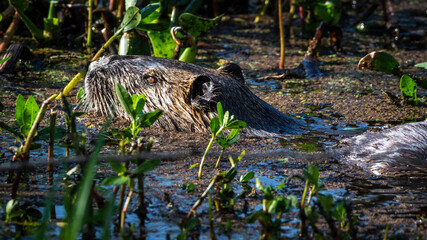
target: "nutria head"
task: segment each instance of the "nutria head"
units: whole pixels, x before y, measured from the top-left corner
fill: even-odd
[[[156,125],[169,130],[190,131],[208,131],[210,119],[216,115],[216,105],[218,101],[222,103],[224,110],[228,110],[237,119],[247,122],[248,126],[248,132],[260,136],[277,136],[281,134],[290,134],[301,133],[299,121],[282,113],[281,113],[254,95],[246,86],[240,67],[235,64],[227,64],[218,69],[209,69],[174,60],[145,56],[112,56],[103,58],[91,64],[85,79],[85,107],[99,112],[104,115],[111,114],[127,117],[126,113],[121,106],[115,94],[115,83],[118,82],[126,88],[130,94],[139,94],[143,93],[146,97],[145,112],[152,111],[156,109],[163,111],[163,116],[157,121]]]

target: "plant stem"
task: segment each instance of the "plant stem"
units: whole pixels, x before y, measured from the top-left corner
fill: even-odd
[[[278,0],[278,14],[279,22],[280,40],[280,46],[281,44],[280,53],[280,58],[279,69],[283,69],[284,68],[285,60],[285,40],[283,24],[282,13],[282,6],[281,1],[283,0]]]
[[[218,168],[220,161],[222,157],[223,153],[225,149],[226,148],[222,148],[221,152],[220,153],[219,157],[216,164],[215,168]]]
[[[91,43],[92,37],[92,10],[93,0],[88,0],[88,26],[87,37],[87,41],[86,45],[88,54],[91,54],[91,49],[92,41]]]
[[[54,169],[53,171],[54,151],[54,140],[56,123],[57,113],[56,111],[51,111],[50,122],[49,146],[48,149],[48,182],[51,189],[53,186],[53,177]],[[50,214],[52,219],[56,219],[56,213],[55,206],[53,203],[51,207]]]
[[[134,191],[134,186],[132,186],[129,191],[128,196],[125,203],[123,208],[122,211],[121,215],[120,228],[123,229],[124,227],[125,220],[127,209],[129,205],[131,199]]]
[[[221,175],[219,172],[212,180],[208,187],[207,188],[203,193],[199,199],[196,202],[190,210],[188,214],[187,215],[187,219],[190,219],[192,213],[194,213],[198,207],[202,204],[203,200],[205,199],[208,194],[210,190],[214,185],[217,181],[218,182],[221,176]]]
[[[11,23],[3,36],[3,40],[0,44],[0,50],[1,52],[5,50],[8,47],[11,40],[19,26],[19,21],[20,23],[21,19],[18,13],[19,12],[15,12],[15,17],[13,21]]]
[[[213,135],[205,151],[200,164],[199,169],[198,175],[198,179],[201,179],[202,175],[203,166],[206,158],[207,154],[209,151],[215,139],[215,136]]]

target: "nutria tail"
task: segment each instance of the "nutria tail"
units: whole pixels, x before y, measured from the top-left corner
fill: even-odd
[[[397,177],[401,176],[422,177],[427,177],[427,121],[410,123],[394,127],[377,132],[368,132],[352,138],[343,140],[335,149],[330,152],[333,157],[347,164],[355,164],[366,170],[370,171],[376,175]]]

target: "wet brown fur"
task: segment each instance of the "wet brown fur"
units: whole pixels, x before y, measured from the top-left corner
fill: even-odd
[[[218,69],[210,69],[174,60],[144,56],[110,56],[99,60],[91,64],[85,80],[85,104],[88,109],[93,109],[104,115],[115,113],[120,116],[127,116],[120,104],[115,94],[114,86],[116,82],[120,82],[131,94],[144,94],[147,100],[144,111],[162,110],[164,114],[157,122],[157,126],[170,130],[201,132],[208,131],[210,119],[216,115],[216,105],[218,101],[222,103],[224,110],[228,110],[237,119],[245,121],[248,125],[247,132],[255,135],[268,137],[302,133],[301,124],[297,119],[286,115],[278,111],[268,104],[257,97],[246,87],[239,67],[233,63]],[[149,83],[148,78],[153,78],[157,81],[153,84]]]

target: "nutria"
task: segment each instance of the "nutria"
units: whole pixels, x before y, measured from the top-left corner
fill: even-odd
[[[84,104],[87,109],[93,109],[104,115],[113,114],[120,116],[127,117],[126,113],[120,104],[115,92],[115,83],[119,82],[132,94],[144,94],[147,100],[144,111],[153,111],[160,108],[164,115],[156,122],[157,126],[170,130],[201,132],[208,132],[210,119],[216,115],[216,106],[218,101],[222,102],[223,109],[228,111],[238,119],[247,122],[246,133],[264,137],[276,137],[291,134],[302,134],[301,124],[298,119],[284,114],[275,109],[252,93],[246,86],[240,67],[235,64],[227,64],[217,69],[210,69],[179,61],[148,56],[108,56],[100,59],[90,64],[85,80],[85,99]]]
[[[345,163],[354,164],[379,176],[389,176],[398,177],[402,176],[423,177],[427,177],[427,121],[410,123],[397,126],[377,132],[369,132],[344,140],[337,145],[334,149],[330,150],[333,157]]]

